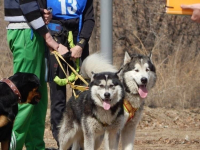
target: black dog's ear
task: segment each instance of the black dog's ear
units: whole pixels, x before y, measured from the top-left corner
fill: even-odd
[[[38,77],[34,74],[30,74],[30,77],[29,75],[28,80],[29,82],[37,84],[39,87],[40,85],[40,81]]]

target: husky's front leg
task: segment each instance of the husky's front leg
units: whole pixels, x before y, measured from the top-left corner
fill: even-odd
[[[95,150],[97,150],[101,145],[104,138],[104,134],[100,136],[95,139]]]
[[[135,128],[133,129],[132,127],[131,130],[127,129],[123,129],[123,131],[121,133],[121,138],[122,146],[122,150],[133,150],[134,144],[135,132]]]
[[[121,132],[121,138],[122,146],[122,150],[133,150],[134,148],[134,142],[136,130],[138,124],[141,118],[141,117],[143,110],[143,105],[141,106],[140,107],[135,114],[134,118],[125,124],[125,125],[122,131]]]
[[[94,149],[95,145],[95,136],[90,132],[84,132],[84,150],[96,150]]]
[[[121,138],[122,146],[122,150],[133,150],[134,148],[134,140],[136,131],[137,125],[140,119],[140,114],[142,113],[139,113],[139,115],[136,115],[135,118],[126,124],[121,132]]]
[[[73,126],[66,122],[66,118],[61,125],[61,126],[58,137],[59,142],[60,146],[59,144],[59,150],[65,150],[69,148],[70,148],[70,147],[73,143],[74,139],[75,140],[74,138],[76,137],[77,131],[79,128],[79,124],[78,126],[75,122],[73,125]]]
[[[73,143],[74,138],[72,137],[75,137],[75,132],[77,132],[73,129],[70,131],[68,131],[72,133],[68,133],[66,132],[62,134],[60,132],[59,143],[60,143],[59,150],[65,150],[69,148],[70,148]]]
[[[111,130],[113,131],[106,132],[104,137],[105,139],[105,149],[108,150],[117,150],[118,149],[119,137],[120,137],[117,131],[115,130]]]
[[[71,150],[79,150],[80,149],[80,145],[78,141],[74,141],[72,146]]]

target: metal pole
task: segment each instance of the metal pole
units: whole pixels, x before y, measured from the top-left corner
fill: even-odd
[[[113,9],[112,8],[112,4],[113,0],[101,0],[100,5],[100,11],[101,13],[100,18],[101,32],[100,36],[101,44],[101,53],[103,53],[107,58],[108,59],[112,62],[113,62],[112,51],[113,53],[112,46],[112,28],[112,13]]]

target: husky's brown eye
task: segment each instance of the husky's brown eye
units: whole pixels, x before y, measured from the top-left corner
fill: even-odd
[[[148,68],[146,68],[146,72],[149,72],[151,70]]]
[[[136,68],[135,72],[139,72],[138,68],[137,70]]]
[[[115,86],[113,85],[108,86],[111,88],[112,88]]]
[[[102,88],[104,88],[104,85],[100,84],[102,85],[98,85]]]

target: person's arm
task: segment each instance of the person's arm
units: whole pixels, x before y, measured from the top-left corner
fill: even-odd
[[[181,8],[184,9],[189,9],[193,10],[192,17],[191,15],[191,20],[192,20],[196,22],[200,23],[200,3],[198,4],[185,5],[181,5]]]
[[[48,30],[44,22],[41,14],[40,9],[36,0],[28,0],[30,1],[19,0],[20,8],[21,9],[23,14],[27,21],[34,30],[38,32],[41,36],[43,36],[48,46],[52,48],[54,50],[58,50],[58,51],[61,55],[66,53],[67,51],[68,53],[68,49],[60,44],[59,44],[53,39]]]
[[[88,0],[84,11],[83,14],[83,22],[81,31],[79,37],[79,42],[78,40],[76,46],[69,50],[73,53],[70,55],[74,58],[78,58],[81,57],[82,53],[82,49],[83,50],[85,46],[88,42],[91,36],[94,26],[95,22],[94,17],[93,4],[93,0]]]
[[[95,22],[94,17],[93,2],[93,0],[88,0],[84,11],[83,14],[83,23],[81,31],[79,36],[80,40],[80,44],[78,41],[77,44],[83,48],[84,48],[85,44],[86,43],[88,42],[91,36],[94,26]],[[80,39],[83,39],[87,42],[84,42]]]

